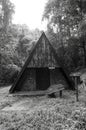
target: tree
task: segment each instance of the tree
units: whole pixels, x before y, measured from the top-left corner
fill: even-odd
[[[49,22],[48,25],[48,27],[53,28],[53,31],[55,27],[56,29],[56,31],[59,35],[59,40],[61,40],[61,36],[62,37],[66,38],[68,36],[69,38],[72,34],[73,36],[73,33],[77,31],[77,26],[78,28],[79,23],[81,20],[81,10],[77,1],[80,1],[78,0],[73,0],[75,1],[67,0],[48,0],[48,2],[45,8],[45,9],[44,13],[43,18],[47,18]]]
[[[47,4],[46,5],[43,17],[43,19],[48,19],[48,34],[49,35],[51,36],[51,31],[49,31],[50,30],[52,30],[53,35],[55,35],[58,42],[57,41],[57,45],[58,51],[56,52],[62,52],[58,54],[60,55],[65,59],[67,58],[69,61],[69,65],[70,63],[74,64],[72,65],[76,67],[80,64],[75,65],[75,63],[77,60],[77,59],[81,61],[79,58],[80,56],[81,49],[83,46],[84,56],[85,57],[86,57],[86,53],[85,48],[86,48],[85,41],[85,37],[83,38],[82,32],[84,31],[80,30],[80,28],[81,25],[84,20],[86,21],[86,0],[48,0]],[[84,43],[82,39],[81,41],[80,38],[81,36],[83,40],[84,38]],[[73,43],[74,41],[74,45]],[[77,56],[76,54],[77,52]],[[79,63],[78,61],[77,63]],[[85,31],[85,28],[84,29]],[[81,55],[82,57],[82,54]]]
[[[79,47],[83,49],[84,60],[84,64],[86,67],[86,21],[83,21],[81,24],[79,29],[80,33],[79,39],[80,41],[80,46]]]
[[[12,19],[12,15],[14,12],[14,7],[13,3],[9,0],[0,0],[1,13],[0,16],[1,16],[0,19],[1,23],[0,24],[1,24],[3,29],[5,30],[3,31],[7,31],[7,29],[9,25],[10,24],[11,24]]]

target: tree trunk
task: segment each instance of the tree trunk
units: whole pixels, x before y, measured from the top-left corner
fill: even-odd
[[[86,50],[85,45],[85,41],[83,41],[83,45],[84,57],[84,65],[86,68]]]

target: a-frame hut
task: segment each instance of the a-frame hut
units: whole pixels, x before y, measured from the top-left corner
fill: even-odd
[[[57,84],[62,82],[65,86],[66,87],[70,86],[71,84],[69,77],[67,75],[62,67],[61,63],[60,63],[58,58],[57,57],[56,53],[54,49],[47,38],[44,32],[43,32],[41,36],[33,49],[30,55],[27,59],[21,71],[18,76],[17,80],[15,82],[12,86],[10,90],[10,94],[11,93],[22,91],[32,91],[45,90],[51,85]]]

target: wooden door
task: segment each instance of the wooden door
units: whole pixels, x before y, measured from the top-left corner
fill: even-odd
[[[48,68],[37,68],[36,71],[36,89],[39,90],[46,90],[50,85],[50,72]]]

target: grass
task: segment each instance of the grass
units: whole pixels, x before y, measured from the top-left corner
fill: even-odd
[[[1,88],[0,95],[0,130],[85,130],[86,128],[86,91],[85,91],[82,89],[80,90],[79,95],[79,102],[76,102],[75,93],[74,91],[64,91],[63,94],[63,98],[58,98],[60,97],[54,98],[49,98],[45,96],[39,97],[28,97],[14,96],[10,96],[7,92],[9,88],[10,87],[2,89]],[[14,107],[14,104],[17,104],[15,110],[9,108]],[[20,105],[16,103],[20,103],[22,100],[23,104],[19,106]],[[20,107],[18,108],[23,107],[25,108],[21,110],[16,108]],[[3,108],[8,107],[8,110],[6,108],[6,110]],[[24,103],[24,107],[23,105]]]

